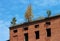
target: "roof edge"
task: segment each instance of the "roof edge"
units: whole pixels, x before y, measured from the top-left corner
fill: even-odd
[[[12,27],[16,28],[14,27],[25,25],[30,23],[31,25],[31,23],[40,22],[38,21],[42,22],[46,20],[54,19],[55,18],[60,17],[60,15],[55,15],[57,16],[48,17],[50,18],[47,17],[43,19],[30,22],[24,22],[23,24],[19,24],[12,26],[9,27],[9,29],[14,28]]]

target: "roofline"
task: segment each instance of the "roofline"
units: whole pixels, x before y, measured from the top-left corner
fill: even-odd
[[[13,26],[9,27],[9,29],[18,27],[23,26],[30,25],[34,23],[41,22],[48,21],[46,20],[54,19],[60,17],[60,15],[55,15],[57,16],[48,17],[50,18],[47,17],[44,19],[34,21],[30,22],[26,22],[22,24],[20,24]]]

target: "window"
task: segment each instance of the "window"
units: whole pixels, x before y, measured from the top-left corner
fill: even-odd
[[[47,33],[47,37],[50,37],[51,35],[51,28],[47,28],[49,29],[46,29]]]
[[[37,31],[35,32],[36,38],[37,39],[39,39],[39,31]]]
[[[28,30],[28,27],[24,27],[24,30]]]
[[[17,33],[17,30],[16,29],[12,32]]]
[[[28,33],[25,33],[24,36],[24,41],[28,41]]]
[[[40,25],[35,25],[35,28],[38,28],[39,26]]]
[[[48,25],[52,24],[50,22],[46,22],[47,26]]]

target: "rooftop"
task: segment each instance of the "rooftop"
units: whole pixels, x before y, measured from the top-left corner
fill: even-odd
[[[12,28],[16,28],[20,26],[24,26],[33,24],[34,23],[43,22],[48,20],[53,19],[60,17],[60,15],[55,15],[57,16],[52,16],[48,18],[49,17],[47,17],[43,19],[37,20],[30,22],[25,22],[21,24],[18,24],[14,26],[11,26],[10,29]]]

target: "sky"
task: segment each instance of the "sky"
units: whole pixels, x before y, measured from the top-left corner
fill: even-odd
[[[51,10],[51,16],[54,16],[60,14],[60,0],[0,0],[0,41],[4,41],[8,40],[10,35],[9,34],[9,27],[12,25],[10,23],[13,17],[16,17],[17,21],[17,25],[18,24],[25,22],[25,20],[24,15],[26,11],[29,4],[31,4],[32,8],[32,14],[34,15],[34,19],[38,18],[38,17],[42,16],[46,17],[47,16],[46,12],[47,10]],[[22,21],[22,22],[21,23],[21,21]]]

